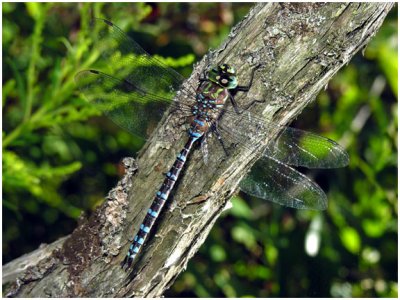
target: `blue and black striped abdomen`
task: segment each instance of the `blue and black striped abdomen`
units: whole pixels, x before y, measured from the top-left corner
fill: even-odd
[[[197,103],[192,108],[193,114],[189,131],[189,140],[179,154],[173,165],[167,174],[161,187],[157,193],[150,208],[149,209],[143,222],[129,249],[126,257],[121,266],[129,268],[138,253],[143,245],[156,219],[159,215],[173,188],[192,148],[194,143],[204,135],[209,129],[210,124],[217,119],[220,113],[220,109],[223,105],[228,97],[228,93],[226,89],[212,82],[205,82],[199,86],[197,97]]]
[[[194,143],[198,139],[198,135],[191,135],[188,141],[177,157],[173,165],[167,174],[161,187],[157,193],[140,227],[138,232],[133,241],[129,249],[126,257],[122,264],[122,266],[129,268],[145,241],[155,221],[159,215],[173,188],[185,163]]]

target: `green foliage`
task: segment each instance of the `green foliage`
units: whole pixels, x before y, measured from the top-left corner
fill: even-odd
[[[64,202],[62,198],[57,191],[62,181],[67,177],[81,168],[80,162],[74,162],[70,164],[56,167],[43,164],[38,167],[31,161],[21,159],[17,154],[9,151],[3,151],[3,185],[5,195],[9,195],[22,193],[26,191],[39,200],[43,201],[51,207],[59,209],[67,215],[73,218],[77,218],[80,213],[80,209]],[[27,209],[31,212],[38,213],[38,205],[33,205],[25,206],[25,203],[15,196],[10,196],[10,200],[4,197],[2,204],[18,213],[20,209]]]
[[[95,152],[100,131],[93,127],[85,124],[90,117],[101,115],[95,109],[78,95],[75,90],[74,76],[80,67],[88,68],[96,59],[88,50],[92,41],[86,38],[89,34],[89,9],[100,10],[104,4],[89,5],[84,3],[78,11],[77,5],[42,3],[4,3],[3,8],[4,21],[3,32],[4,65],[3,70],[3,168],[3,201],[5,224],[10,225],[10,220],[16,217],[20,223],[29,216],[36,216],[40,221],[34,225],[40,227],[41,237],[30,246],[25,246],[23,240],[28,240],[33,226],[28,226],[26,231],[20,230],[18,234],[9,234],[16,231],[12,226],[6,226],[3,252],[6,258],[16,257],[44,242],[53,240],[55,235],[66,235],[67,231],[57,230],[47,233],[46,218],[55,210],[60,213],[52,223],[65,221],[71,223],[67,228],[73,226],[73,220],[78,217],[83,209],[91,209],[101,200],[101,196],[94,194],[97,199],[81,201],[77,192],[87,187],[72,186],[74,190],[69,190],[71,178],[76,181],[86,170],[81,170],[82,166],[101,164]],[[81,20],[82,31],[71,30],[70,17]],[[137,10],[143,18],[149,13],[149,7],[143,4],[137,4]],[[87,186],[92,179],[86,175],[80,183]],[[115,167],[112,176],[116,175]],[[113,148],[119,148],[118,143]],[[115,138],[120,139],[122,134]]]
[[[397,285],[397,105],[398,80],[397,47],[397,12],[393,11],[366,49],[336,75],[326,90],[319,95],[317,102],[300,116],[295,126],[330,137],[346,147],[350,156],[350,167],[341,169],[314,171],[311,175],[327,192],[329,204],[326,212],[297,211],[240,195],[232,199],[233,207],[218,221],[204,245],[166,295],[170,296],[193,297],[397,297]],[[118,173],[118,162],[125,156],[134,154],[143,144],[143,140],[133,137],[112,124],[82,98],[76,90],[74,76],[79,70],[88,69],[96,63],[99,52],[92,48],[94,33],[88,28],[91,16],[108,18],[130,34],[134,34],[138,43],[161,60],[186,75],[190,75],[192,63],[199,59],[209,48],[218,46],[224,39],[234,23],[246,14],[251,4],[207,3],[198,4],[172,3],[83,3],[3,3],[3,246],[3,263],[37,248],[40,243],[52,241],[71,232],[75,226],[75,221],[82,210],[91,210],[102,201],[105,194],[115,183]]]

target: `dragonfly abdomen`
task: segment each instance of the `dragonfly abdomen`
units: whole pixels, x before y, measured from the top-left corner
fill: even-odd
[[[130,246],[126,257],[122,264],[122,266],[130,267],[134,259],[142,247],[149,233],[169,196],[184,166],[188,156],[196,140],[203,135],[202,133],[189,131],[190,138],[178,155],[173,165],[167,174],[161,187],[157,192],[155,197],[149,209],[143,222],[140,226],[139,230]]]
[[[168,199],[171,192],[175,184],[179,177],[179,175],[185,164],[188,156],[195,142],[203,136],[209,129],[209,122],[216,118],[220,107],[225,103],[227,97],[227,93],[226,89],[220,88],[215,83],[209,82],[199,87],[207,91],[198,93],[197,102],[198,104],[192,108],[193,115],[189,132],[189,140],[178,155],[173,165],[167,174],[165,179],[161,187],[156,194],[156,196],[142,224],[129,249],[126,258],[121,265],[129,268],[137,254],[138,254],[165,203]]]

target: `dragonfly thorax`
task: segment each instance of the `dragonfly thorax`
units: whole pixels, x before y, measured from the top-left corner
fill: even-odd
[[[212,81],[203,81],[199,86],[197,90],[196,97],[196,104],[192,106],[192,112],[193,116],[191,122],[191,126],[189,132],[191,136],[195,135],[200,137],[209,130],[209,124],[216,120],[220,113],[220,109],[224,106],[225,102],[228,97],[229,93],[227,88],[224,88]]]

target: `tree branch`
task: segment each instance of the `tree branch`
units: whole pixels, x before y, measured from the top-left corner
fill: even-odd
[[[163,172],[168,170],[187,137],[187,132],[174,125],[174,115],[170,114],[163,119],[153,137],[142,150],[138,160],[138,171],[131,160],[125,161],[128,173],[110,193],[108,199],[88,220],[84,220],[70,236],[51,245],[35,251],[36,260],[31,260],[33,253],[3,266],[3,282],[5,295],[23,297],[123,297],[128,296],[159,297],[174,281],[203,243],[218,217],[226,207],[238,184],[261,153],[247,153],[245,148],[222,160],[211,151],[208,164],[204,165],[200,151],[194,152],[174,193],[173,200],[169,200],[154,228],[146,245],[133,266],[133,271],[129,276],[118,266],[125,256],[130,243],[128,239],[134,236],[163,180]],[[286,124],[296,117],[306,105],[312,101],[333,75],[361,49],[378,30],[393,3],[262,3],[256,5],[242,22],[235,27],[223,45],[207,56],[214,65],[225,61],[237,68],[240,83],[247,83],[251,66],[263,63],[250,91],[237,97],[237,101],[243,108],[254,99],[266,99],[264,103],[252,106],[250,110],[279,124]],[[185,85],[197,86],[199,75],[206,66],[204,60],[197,65]],[[165,136],[165,129],[173,132],[172,140],[167,144],[160,142],[159,136]],[[220,146],[211,141],[210,150]],[[275,133],[268,133],[267,139],[272,139]]]

